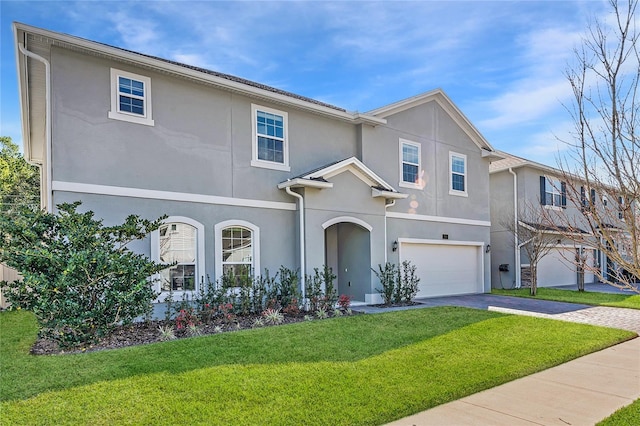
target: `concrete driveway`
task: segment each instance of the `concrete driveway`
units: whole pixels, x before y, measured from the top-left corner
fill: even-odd
[[[411,309],[438,306],[459,306],[487,310],[489,306],[546,314],[561,314],[591,307],[587,305],[549,301],[544,300],[486,294],[468,295],[427,298],[416,298],[417,305],[401,307],[393,307],[357,306],[355,310],[367,313],[378,313],[386,311]]]

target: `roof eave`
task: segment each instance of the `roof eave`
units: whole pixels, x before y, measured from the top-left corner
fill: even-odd
[[[386,199],[394,199],[392,200],[400,199],[404,199],[408,197],[408,194],[392,191],[381,190],[376,188],[371,188],[372,190],[372,197],[374,198],[378,198],[382,197]]]
[[[24,156],[26,161],[33,164],[32,153],[30,141],[30,124],[28,110],[28,92],[27,94],[28,86],[24,80],[24,76],[26,72],[26,58],[22,55],[21,55],[18,47],[21,42],[19,39],[19,30],[17,23],[13,23],[14,42],[15,42],[14,46],[16,61],[16,68],[18,84],[19,98],[19,107],[21,119],[22,141]]]
[[[29,33],[35,34],[75,46],[90,51],[144,65],[149,67],[161,69],[243,94],[264,99],[278,103],[292,106],[356,124],[363,123],[375,126],[386,123],[386,120],[366,114],[352,113],[331,108],[300,99],[262,89],[206,73],[163,61],[140,54],[105,45],[88,40],[35,27],[20,23],[14,22],[14,28]]]
[[[324,181],[308,179],[300,178],[295,178],[280,183],[278,185],[278,189],[293,188],[303,188],[328,189],[333,188],[333,183]]]

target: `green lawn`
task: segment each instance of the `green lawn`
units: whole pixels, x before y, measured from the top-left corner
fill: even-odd
[[[0,424],[247,424],[298,425],[302,424],[353,425],[382,424],[552,366],[633,337],[633,332],[456,307],[440,307],[370,315],[360,315],[194,338],[123,349],[73,355],[37,356],[27,355],[36,333],[33,317],[25,312],[0,312]]]
[[[637,399],[631,404],[618,410],[610,416],[598,423],[597,426],[631,426],[640,424],[640,399]]]
[[[567,290],[548,288],[538,288],[536,296],[531,296],[529,288],[522,288],[520,289],[492,289],[492,294],[521,297],[525,297],[556,301],[567,302],[599,306],[606,306],[636,309],[640,309],[640,295],[636,294],[622,294],[591,292],[580,292],[572,290]]]

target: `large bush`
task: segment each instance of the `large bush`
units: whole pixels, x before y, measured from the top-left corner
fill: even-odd
[[[9,218],[3,215],[0,219],[0,261],[18,270],[24,278],[22,282],[2,283],[8,289],[7,297],[13,307],[20,307],[33,311],[37,318],[41,336],[56,340],[61,346],[70,346],[92,342],[107,334],[117,325],[130,322],[135,318],[149,312],[152,301],[156,296],[149,277],[165,267],[129,250],[126,245],[135,240],[141,239],[160,226],[162,218],[151,222],[131,214],[122,225],[106,227],[94,217],[94,212],[79,213],[77,209],[81,202],[58,204],[58,214],[52,214],[36,210],[24,209],[20,215]]]
[[[409,261],[403,261],[401,265],[397,266],[389,262],[384,265],[378,265],[378,270],[371,268],[376,275],[380,282],[382,287],[377,289],[383,300],[383,304],[388,305],[404,303],[411,303],[418,292],[420,279],[416,274],[416,266]]]

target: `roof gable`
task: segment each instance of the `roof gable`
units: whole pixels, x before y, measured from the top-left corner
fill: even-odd
[[[351,157],[346,159],[334,162],[283,182],[277,186],[281,189],[288,187],[306,187],[319,189],[332,188],[334,184],[327,180],[346,172],[350,172],[372,189],[372,198],[382,197],[390,199],[399,199],[406,198],[407,194],[400,193],[384,180],[377,175],[356,157]]]
[[[480,149],[490,152],[494,152],[495,150],[484,137],[458,108],[445,93],[442,89],[436,89],[382,107],[368,112],[366,114],[385,119],[390,116],[430,102],[436,102]]]
[[[395,189],[371,170],[355,157],[351,157],[346,159],[329,165],[311,172],[301,177],[305,179],[321,179],[326,180],[345,172],[349,171],[369,186],[373,188],[380,188],[389,191],[395,192]]]

